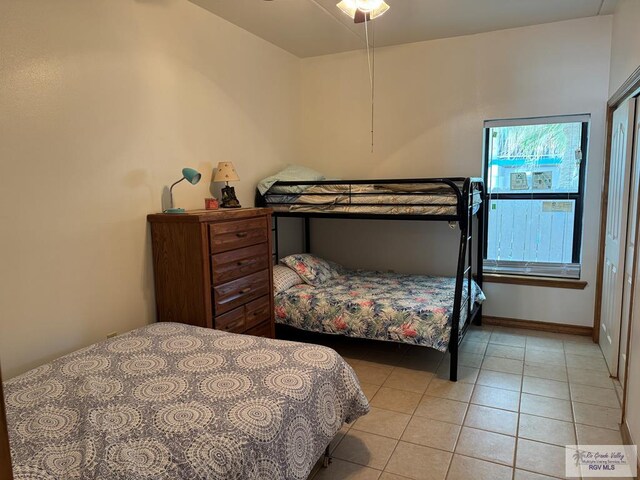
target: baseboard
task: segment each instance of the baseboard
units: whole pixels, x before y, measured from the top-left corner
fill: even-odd
[[[622,421],[624,422],[620,425],[620,431],[624,445],[635,445],[632,438],[629,430],[626,421]],[[637,459],[638,473],[640,476],[640,455]],[[637,476],[633,478],[638,478]]]
[[[623,441],[625,445],[632,445],[633,443],[628,426],[626,422],[623,422],[620,426],[620,430]]]
[[[593,331],[593,327],[589,327],[554,323],[519,319],[502,317],[488,316],[483,315],[482,320],[483,324],[489,325],[527,329],[532,330],[586,336],[592,336]]]

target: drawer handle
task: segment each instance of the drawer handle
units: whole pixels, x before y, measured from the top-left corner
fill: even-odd
[[[240,232],[235,235],[239,238],[243,238],[247,237],[248,233],[249,232]]]
[[[237,262],[237,266],[243,266],[248,264],[253,263],[253,260],[242,260]]]
[[[250,292],[253,289],[250,287],[248,287],[243,289],[238,293],[243,294]]]

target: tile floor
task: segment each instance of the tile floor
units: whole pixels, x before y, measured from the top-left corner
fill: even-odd
[[[351,425],[346,425],[331,443],[333,462],[327,469],[316,466],[310,480],[400,480],[405,479],[446,480],[541,480],[564,477],[564,445],[577,443],[596,444],[621,444],[622,440],[618,428],[620,405],[600,349],[585,337],[494,327],[476,327],[469,331],[461,347],[458,383],[448,382],[449,357],[431,349],[323,336],[311,339],[336,349],[353,367],[371,404],[371,412]]]

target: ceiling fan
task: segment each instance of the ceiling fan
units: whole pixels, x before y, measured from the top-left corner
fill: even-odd
[[[337,5],[343,13],[354,19],[354,23],[363,23],[366,21],[370,21],[384,14],[391,7],[383,0],[342,0]]]
[[[349,17],[354,19],[354,23],[359,24],[364,24],[365,36],[371,93],[371,151],[373,154],[374,148],[374,99],[375,85],[374,81],[375,77],[375,37],[373,34],[373,24],[369,27],[370,21],[379,17],[389,10],[389,5],[383,0],[341,0],[336,6]],[[369,31],[370,27],[372,32],[372,44],[369,40]]]

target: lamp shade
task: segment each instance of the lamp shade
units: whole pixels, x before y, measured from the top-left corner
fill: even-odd
[[[239,178],[235,169],[232,162],[219,162],[218,166],[217,171],[214,178],[214,182],[220,182],[239,181]]]
[[[201,174],[195,170],[191,168],[183,168],[182,171],[183,176],[187,181],[193,185],[197,184],[200,180],[201,178]]]

